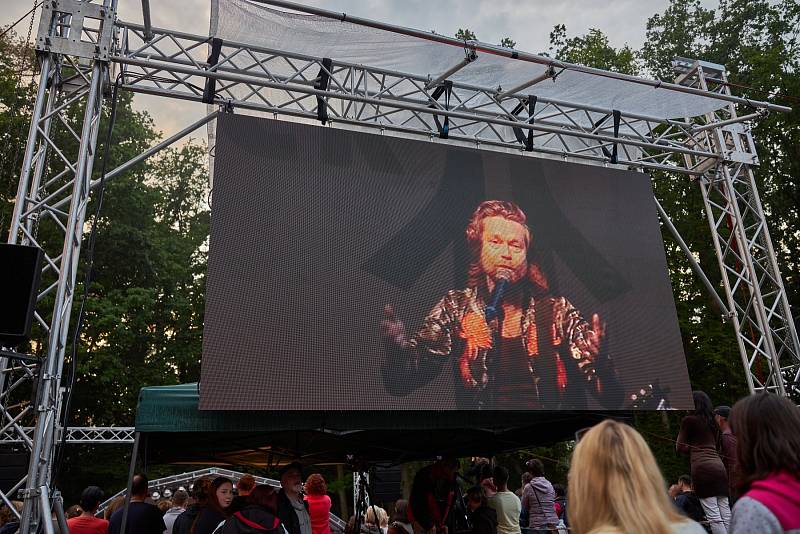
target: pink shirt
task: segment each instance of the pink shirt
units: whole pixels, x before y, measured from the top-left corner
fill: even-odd
[[[305,495],[304,498],[308,503],[312,534],[331,534],[329,514],[331,507],[331,498],[327,495]]]

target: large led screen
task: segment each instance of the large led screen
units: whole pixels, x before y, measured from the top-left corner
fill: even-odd
[[[200,395],[201,410],[549,410],[690,408],[692,403],[683,351],[650,181],[646,174],[414,140],[226,114],[218,122]]]

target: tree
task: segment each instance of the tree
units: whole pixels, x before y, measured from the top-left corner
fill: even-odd
[[[13,204],[16,197],[20,168],[25,147],[35,87],[31,84],[31,76],[34,66],[34,55],[31,47],[27,45],[11,31],[0,39],[0,144],[9,148],[0,152],[0,239],[6,243],[13,210]]]
[[[500,46],[513,49],[516,45],[516,41],[512,39],[509,37],[505,37],[503,38],[502,38],[499,44]]]
[[[144,386],[196,381],[199,377],[205,290],[205,271],[210,219],[205,145],[191,141],[179,147],[167,149],[106,183],[104,205],[95,221],[96,191],[87,210],[87,223],[97,225],[93,279],[86,302],[86,313],[76,352],[73,393],[69,421],[71,425],[132,425],[139,389]],[[14,151],[5,151],[0,162],[0,220],[5,235],[9,228],[34,94],[25,79],[19,84],[20,72],[33,66],[27,55],[29,51],[11,34],[0,42],[0,134],[4,143],[19,149],[16,157]],[[107,167],[108,171],[139,154],[160,138],[148,113],[133,110],[131,93],[120,92]],[[63,482],[95,476],[95,480],[105,479],[109,469],[125,473],[124,460],[120,455],[104,454],[103,465],[66,462],[59,478]],[[83,291],[87,257],[86,232],[84,237],[62,383],[68,387],[73,376],[71,343]],[[99,178],[106,154],[104,141],[109,119],[109,108],[106,104],[101,122],[93,178]],[[65,154],[74,154],[78,140],[57,124],[50,133]],[[63,239],[63,233],[45,220],[37,228],[37,240],[58,245]],[[76,105],[66,111],[80,123],[84,108]],[[41,310],[52,309],[52,294],[39,304]],[[23,394],[19,401],[29,403],[29,393]],[[49,163],[57,172],[57,157]],[[30,348],[41,353],[42,344]]]
[[[627,74],[635,74],[639,71],[634,51],[626,45],[618,50],[609,45],[608,37],[601,31],[597,29],[590,29],[588,33],[581,37],[567,37],[566,26],[561,24],[555,26],[550,35],[550,55],[562,61],[594,67]]]
[[[732,93],[762,99],[779,94],[800,95],[800,51],[796,29],[800,26],[800,4],[795,0],[772,3],[765,1],[722,0],[717,10],[706,9],[696,0],[672,0],[664,12],[653,16],[647,21],[647,41],[638,54],[625,47],[615,50],[601,32],[593,30],[583,37],[567,38],[564,26],[556,26],[551,36],[551,51],[558,59],[623,72],[642,72],[668,80],[674,78],[670,61],[676,56],[701,59],[726,65]],[[707,391],[716,403],[732,403],[747,392],[734,332],[730,325],[721,321],[719,311],[691,270],[687,260],[668,232],[663,232],[665,247],[691,383],[694,388]],[[791,304],[796,308],[800,302],[800,263],[796,252],[800,247],[800,132],[800,113],[796,110],[789,114],[773,114],[757,123],[753,133],[761,164],[755,173]],[[696,255],[704,271],[721,292],[721,277],[698,186],[687,178],[654,171],[653,188],[673,222]],[[656,453],[659,463],[671,478],[682,470],[686,460],[676,458],[671,440],[677,432],[678,419],[674,416],[661,418],[656,414],[637,414],[636,424]]]
[[[459,28],[455,35],[456,39],[467,41],[472,40],[477,40],[477,36],[472,30]]]
[[[647,23],[647,42],[643,47],[641,56],[648,71],[667,80],[673,77],[669,63],[673,56],[696,58],[725,65],[733,94],[759,99],[800,94],[800,47],[796,30],[800,25],[800,3],[794,0],[775,3],[764,1],[722,1],[717,10],[707,10],[694,0],[673,0],[663,14],[652,16]],[[800,211],[800,192],[800,114],[796,108],[791,114],[776,113],[758,121],[752,131],[760,162],[755,174],[790,303],[796,312],[800,299],[800,267],[796,252],[800,246]],[[698,284],[684,276],[680,278],[683,291],[678,304],[690,371],[693,383],[719,399],[731,402],[746,392],[742,379],[743,371],[730,325],[720,325],[718,311],[714,309]],[[687,181],[654,180],[657,194],[671,205],[667,208],[680,232],[698,254],[702,268],[718,286],[720,276],[707,225],[704,221],[699,190]],[[673,259],[671,267],[675,287],[677,265]]]

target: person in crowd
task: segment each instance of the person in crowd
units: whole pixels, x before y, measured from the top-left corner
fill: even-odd
[[[149,503],[145,502],[149,495],[148,488],[148,478],[142,474],[138,474],[133,477],[125,531],[130,534],[162,534],[166,529],[161,512],[157,507]],[[109,521],[109,534],[120,534],[125,513],[124,505],[113,513]]]
[[[531,481],[533,477],[529,471],[524,471],[521,475],[521,484],[520,488],[515,491],[515,493],[521,500],[523,492],[525,486]],[[524,514],[524,509],[523,512]]]
[[[230,509],[231,514],[243,509],[247,504],[247,498],[256,486],[255,478],[249,474],[244,474],[239,480],[236,487],[237,493],[232,502]]]
[[[80,506],[83,511],[79,516],[68,519],[67,522],[70,534],[107,534],[109,527],[109,521],[94,516],[104,497],[102,489],[96,486],[89,486],[83,490],[80,500]]]
[[[388,530],[388,515],[385,509],[376,505],[370,505],[367,509],[364,519],[364,524],[368,527],[376,527],[381,534],[387,534]]]
[[[368,525],[364,522],[362,517],[359,534],[381,534],[380,528],[376,525]],[[355,524],[356,522],[356,516],[351,516],[345,528],[344,534],[356,534]]]
[[[166,526],[166,534],[173,534],[173,527],[178,516],[185,512],[189,498],[188,493],[184,490],[178,489],[172,495],[172,507],[168,509],[163,518]]]
[[[480,481],[480,485],[484,491],[484,494],[487,499],[493,496],[497,491],[497,489],[492,478],[493,474],[493,468],[490,462],[483,462],[480,466],[479,474]]]
[[[678,479],[676,486],[676,490],[674,498],[675,504],[679,511],[684,515],[700,523],[706,522],[706,517],[699,499],[693,491],[692,480],[689,475],[681,475]]]
[[[555,511],[555,492],[552,485],[544,476],[544,466],[541,460],[535,458],[526,462],[526,467],[532,476],[532,480],[523,489],[522,507],[528,511],[528,526],[531,534],[545,534],[551,529],[555,528],[558,523],[558,518]]]
[[[665,481],[650,449],[639,433],[627,425],[611,420],[605,420],[592,428],[581,437],[572,456],[569,474],[568,498],[569,506],[567,513],[572,534],[616,534],[620,533],[653,534],[704,534],[702,526],[680,515],[667,495]]]
[[[729,419],[731,408],[725,405],[717,407],[714,411],[714,418],[720,433],[720,455],[728,477],[729,501],[730,507],[734,504],[737,493],[736,491],[737,469],[737,439],[730,428]]]
[[[488,506],[486,496],[482,488],[478,486],[474,486],[467,491],[467,503],[469,512],[469,520],[472,527],[470,534],[497,534],[497,512]]]
[[[159,500],[156,504],[157,507],[162,514],[162,518],[166,514],[169,509],[172,508],[172,500],[165,498]]]
[[[3,505],[0,509],[0,534],[13,534],[17,532],[19,528],[19,523],[18,515],[22,513],[23,505],[22,501],[10,501],[17,513],[15,514],[8,505]]]
[[[364,515],[364,524],[368,527],[376,527],[381,534],[386,534],[389,529],[389,516],[384,509],[379,506],[373,504],[367,507],[367,511]]]
[[[509,491],[507,486],[509,477],[509,473],[507,469],[502,466],[495,466],[493,473],[493,479],[497,489],[497,493],[487,499],[487,505],[497,513],[497,534],[521,534],[521,529],[519,523],[521,508],[520,500],[513,492]]]
[[[524,506],[522,506],[519,521],[522,534],[530,534],[529,525],[529,510]],[[533,478],[530,472],[524,471],[521,476],[521,486],[514,492],[518,498],[522,499],[525,487]]]
[[[555,495],[554,507],[557,519],[564,521],[565,525],[568,525],[567,516],[567,505],[566,490],[562,484],[553,484],[553,487]]]
[[[444,458],[419,470],[413,480],[408,509],[409,518],[414,526],[415,531],[429,532],[435,528],[438,533],[447,532],[446,526],[451,512],[455,503],[456,473],[458,466],[458,461],[453,458]]]
[[[727,534],[730,521],[730,511],[728,497],[728,477],[723,463],[716,449],[716,434],[717,428],[710,399],[703,391],[693,391],[695,409],[693,413],[683,418],[676,442],[676,448],[678,452],[689,455],[691,475],[694,491],[700,501],[713,534]]]
[[[293,462],[283,467],[279,472],[281,487],[278,496],[278,516],[289,534],[312,534],[310,517],[306,502],[303,500],[302,465],[298,462]]]
[[[285,534],[277,515],[278,494],[272,486],[258,485],[251,489],[248,494],[245,506],[231,515],[224,525],[221,530],[221,534]]]
[[[188,506],[186,510],[175,519],[172,530],[172,534],[190,534],[191,528],[199,512],[206,505],[211,490],[210,486],[212,481],[208,478],[204,477],[196,480],[191,488],[193,502]]]
[[[732,534],[756,532],[763,534],[793,533],[800,532],[800,413],[797,406],[787,399],[771,393],[762,393],[741,399],[734,406],[731,413],[731,423],[738,440],[737,453],[740,497],[735,504],[731,526]]]
[[[392,521],[389,526],[387,534],[413,534],[413,527],[408,516],[408,501],[403,499],[395,501],[394,512],[392,517]]]
[[[331,500],[327,493],[327,484],[322,475],[314,473],[308,477],[304,486],[305,492],[304,500],[307,502],[311,524],[312,534],[331,534],[330,523],[330,518]]]
[[[125,499],[124,495],[119,495],[113,499],[106,507],[103,512],[103,518],[109,521],[112,516],[118,509],[124,505]]]
[[[83,512],[82,507],[78,504],[68,507],[65,511],[65,518],[68,520],[80,516]]]
[[[210,485],[205,505],[199,510],[190,531],[190,534],[212,534],[222,522],[224,522],[230,515],[228,511],[233,499],[233,484],[231,480],[226,477],[219,476],[213,479]]]

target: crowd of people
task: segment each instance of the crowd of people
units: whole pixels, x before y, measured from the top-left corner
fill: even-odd
[[[768,393],[746,397],[732,407],[713,407],[707,395],[695,391],[695,411],[683,418],[676,442],[677,451],[689,455],[690,474],[683,475],[668,489],[646,440],[633,428],[610,418],[580,434],[571,458],[567,488],[549,482],[543,461],[534,457],[523,465],[522,485],[516,493],[509,489],[509,469],[486,461],[474,465],[472,485],[462,494],[458,460],[446,457],[416,472],[409,499],[391,503],[389,513],[373,502],[361,517],[351,517],[344,534],[568,534],[642,533],[649,534],[727,534],[758,533],[775,534],[800,532],[800,412],[789,400]],[[121,496],[113,500],[100,515],[98,511],[105,494],[98,486],[86,487],[78,504],[65,511],[70,534],[121,534],[123,522],[128,534],[332,534],[330,518],[331,503],[325,478],[316,472],[304,479],[303,465],[291,462],[280,470],[280,488],[259,484],[248,474],[236,481],[221,476],[196,480],[188,493],[181,488],[164,499],[153,501],[145,475],[135,475],[127,509]],[[14,502],[0,508],[0,534],[16,534],[21,503]]]

